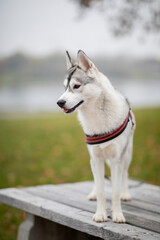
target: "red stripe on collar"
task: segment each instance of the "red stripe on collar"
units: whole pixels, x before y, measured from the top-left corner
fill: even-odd
[[[108,133],[96,135],[89,136],[91,135],[85,135],[86,142],[87,144],[91,144],[91,145],[103,143],[111,140],[119,136],[125,129],[126,128],[129,121],[131,118],[132,124],[133,127],[134,125],[133,118],[131,113],[130,110],[126,118],[122,124],[116,129]]]

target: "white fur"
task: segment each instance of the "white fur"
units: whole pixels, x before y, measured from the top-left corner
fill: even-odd
[[[85,73],[86,77],[90,77],[94,79],[92,84],[81,84],[80,88],[76,90],[73,85],[77,83],[77,79],[81,77],[83,82],[84,75],[78,69],[70,82],[70,86],[60,98],[66,101],[65,108],[69,109],[73,107],[82,100],[84,100],[83,104],[77,108],[78,112],[78,117],[85,133],[89,135],[100,134],[108,132],[120,126],[123,122],[128,114],[129,108],[127,101],[119,92],[114,89],[107,77],[100,73],[90,59],[81,51],[78,54],[78,63],[79,65]],[[91,167],[95,182],[94,188],[90,194],[88,199],[93,200],[97,199],[97,209],[93,219],[94,221],[99,222],[107,221],[106,201],[104,191],[104,161],[108,162],[111,170],[112,190],[112,218],[114,222],[125,222],[121,207],[120,199],[125,200],[130,200],[130,196],[127,182],[129,165],[131,161],[132,155],[133,135],[135,126],[133,128],[130,120],[126,129],[120,136],[108,142],[95,145],[87,145],[91,160]],[[133,112],[132,114],[134,118]]]

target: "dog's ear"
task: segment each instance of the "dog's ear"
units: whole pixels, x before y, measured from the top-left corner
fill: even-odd
[[[68,70],[74,66],[75,65],[75,61],[71,58],[68,51],[66,51],[66,56],[67,70]]]
[[[83,70],[87,72],[88,70],[96,66],[94,64],[81,49],[80,51],[79,49],[77,57],[78,59],[78,63],[79,67],[83,69]]]

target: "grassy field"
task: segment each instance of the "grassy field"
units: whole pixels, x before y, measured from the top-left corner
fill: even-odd
[[[32,185],[69,182],[91,180],[92,178],[89,161],[89,156],[85,144],[84,134],[77,120],[75,115],[54,114],[47,117],[41,117],[24,119],[6,120],[0,120],[0,188],[28,186]],[[160,176],[159,172],[160,168],[160,108],[154,109],[140,109],[134,111],[137,122],[137,126],[135,134],[133,160],[129,172],[131,177],[140,180],[159,185],[160,183]],[[24,213],[16,209],[0,204],[0,240],[11,240],[16,239],[17,229],[18,224],[24,219]],[[108,176],[109,172],[107,169],[106,173]]]

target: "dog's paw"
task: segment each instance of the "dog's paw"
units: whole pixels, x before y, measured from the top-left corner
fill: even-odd
[[[112,221],[118,223],[125,223],[126,221],[124,217],[122,212],[112,212]]]
[[[104,212],[96,212],[93,217],[93,221],[98,222],[106,222],[108,220],[106,211],[102,211]]]
[[[131,200],[131,196],[130,196],[129,192],[124,192],[123,194],[122,192],[121,199],[121,200],[126,201],[130,201]]]
[[[91,192],[88,196],[88,200],[92,201],[96,201],[97,199],[96,193],[95,192]]]

